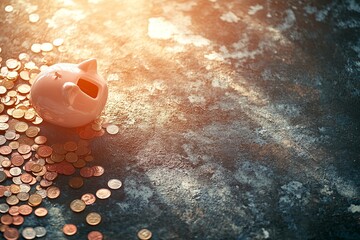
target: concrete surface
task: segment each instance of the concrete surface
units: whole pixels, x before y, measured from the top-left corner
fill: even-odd
[[[339,1],[211,0],[182,0],[126,1],[86,0],[45,1],[5,0],[1,3],[1,20],[0,39],[3,61],[26,51],[36,63],[78,62],[91,57],[97,57],[99,71],[108,81],[110,90],[105,115],[120,126],[120,134],[113,136],[107,135],[92,141],[92,151],[96,162],[104,166],[105,176],[89,179],[82,190],[72,190],[67,186],[65,177],[57,182],[64,192],[60,199],[45,202],[51,213],[44,219],[28,218],[23,226],[45,225],[49,231],[46,239],[85,239],[88,232],[95,229],[102,231],[106,239],[137,239],[136,234],[142,227],[151,230],[155,239],[360,239],[359,108],[360,82],[360,3],[354,0]],[[117,177],[123,181],[123,188],[112,195],[110,199],[96,202],[92,209],[102,213],[103,221],[98,227],[88,227],[84,221],[84,214],[74,214],[69,209],[69,201],[88,191],[93,191],[105,185],[108,179]],[[46,55],[31,53],[30,48],[33,43],[51,42],[58,37],[64,38],[63,50],[55,49]],[[51,141],[76,137],[71,130],[65,130],[44,123],[41,130],[48,135]],[[60,231],[63,223],[78,223],[79,231],[76,236],[67,238]],[[40,15],[39,23],[30,23],[28,17],[32,12]],[[14,7],[13,13],[5,13],[4,7],[10,4]]]

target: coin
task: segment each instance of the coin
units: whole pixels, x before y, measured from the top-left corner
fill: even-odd
[[[65,159],[66,161],[72,163],[76,162],[78,159],[78,157],[76,153],[72,152],[68,152],[67,154],[66,152]]]
[[[138,233],[137,235],[140,240],[146,240],[151,239],[152,235],[151,231],[150,231],[147,229],[141,229]]]
[[[5,215],[1,216],[0,220],[2,224],[8,225],[12,224],[13,220],[13,217],[12,216],[8,214],[3,214]]]
[[[23,155],[27,154],[31,151],[31,147],[27,144],[20,144],[19,149],[18,147],[18,152]]]
[[[24,205],[19,206],[19,212],[20,214],[25,216],[26,215],[27,215],[31,214],[33,210],[32,207],[31,207],[28,205],[24,204]]]
[[[93,225],[98,225],[101,221],[101,215],[95,212],[93,212],[89,213],[86,217],[86,222],[90,225],[95,226]]]
[[[70,207],[72,211],[77,212],[81,212],[85,209],[86,205],[81,199],[77,199],[73,200],[70,204]]]
[[[103,175],[104,171],[104,168],[101,166],[94,166],[92,167],[94,174],[93,172],[93,176],[99,176]]]
[[[22,225],[24,222],[24,217],[20,215],[15,215],[17,216],[13,216],[13,222],[12,224],[16,226]]]
[[[36,233],[34,229],[35,228],[29,227],[27,227],[23,229],[22,232],[22,236],[26,239],[34,239],[36,237]]]
[[[111,193],[111,191],[110,190],[105,188],[100,188],[102,189],[97,190],[96,195],[99,199],[106,199],[110,197]]]
[[[6,202],[7,204],[12,206],[13,205],[17,205],[19,203],[19,199],[15,196],[17,195],[11,195],[6,198]]]
[[[40,205],[42,201],[42,199],[41,195],[40,195],[36,193],[31,195],[30,196],[28,202],[29,205],[34,207]]]
[[[31,138],[36,137],[38,134],[40,130],[39,128],[34,126],[30,126],[26,131],[26,135]]]
[[[35,44],[32,44],[31,49],[32,52],[36,53],[40,53],[41,51],[41,44],[37,43],[33,43]]]
[[[81,198],[81,199],[86,205],[90,205],[94,203],[96,200],[96,199],[95,195],[94,195],[90,193],[85,193],[87,194],[83,194]]]
[[[52,43],[53,43],[53,45],[57,47],[62,45],[64,41],[64,39],[62,38],[58,38],[54,39]]]
[[[26,94],[29,93],[31,88],[30,85],[26,84],[21,84],[17,86],[17,91],[22,94]]]
[[[21,201],[27,201],[29,198],[29,193],[25,192],[20,192],[17,194],[17,198]]]
[[[0,213],[7,213],[9,210],[9,205],[5,203],[0,203]]]
[[[60,196],[60,190],[59,188],[55,186],[52,186],[48,188],[47,191],[47,197],[51,199],[54,199]]]
[[[37,136],[34,140],[36,144],[37,144],[41,145],[46,143],[47,141],[47,137],[43,136]]]
[[[5,238],[6,239],[10,240],[14,240],[19,238],[19,231],[15,228],[10,227],[6,228],[3,235]]]
[[[63,227],[63,233],[66,235],[70,236],[76,234],[77,230],[77,227],[73,224],[65,224]]]
[[[94,172],[94,170],[90,167],[84,167],[80,169],[80,175],[85,178],[89,178],[93,176]]]
[[[39,238],[44,237],[47,233],[46,229],[44,227],[38,226],[34,228],[34,229],[36,233],[36,237]]]
[[[13,11],[14,10],[13,6],[9,5],[5,6],[5,12],[9,13]]]
[[[103,238],[103,234],[101,232],[97,231],[93,231],[89,232],[87,237],[88,239],[89,240],[102,240]]]
[[[122,182],[120,180],[116,179],[110,179],[108,182],[108,187],[111,189],[118,189],[122,186]]]
[[[30,14],[29,16],[29,20],[31,23],[35,23],[39,21],[40,18],[38,14],[32,13],[34,14]]]
[[[21,109],[16,109],[12,112],[12,116],[17,119],[19,119],[23,117],[24,117],[25,112]]]
[[[109,134],[113,135],[118,133],[119,132],[119,128],[118,126],[113,124],[109,124],[106,128],[106,130]]]
[[[6,180],[7,178],[6,174],[2,171],[0,171],[0,183]]]
[[[11,206],[9,209],[8,213],[12,216],[15,216],[20,214],[19,211],[19,207],[17,206]]]
[[[40,146],[37,151],[37,152],[39,156],[44,158],[48,157],[52,154],[53,150],[51,147],[44,145],[42,146]]]
[[[67,151],[72,152],[77,150],[77,146],[78,147],[76,142],[72,141],[67,141],[63,146],[63,148]]]
[[[47,209],[42,207],[38,207],[40,208],[35,209],[34,214],[39,217],[43,217],[47,215],[48,213]]]
[[[84,184],[83,178],[79,177],[73,177],[69,179],[69,186],[75,189],[81,188]]]

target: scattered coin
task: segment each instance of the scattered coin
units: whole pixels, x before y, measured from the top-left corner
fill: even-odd
[[[42,199],[41,195],[40,195],[36,193],[31,195],[30,196],[28,202],[28,203],[30,206],[35,207],[41,204],[42,200]]]
[[[47,191],[47,197],[51,199],[55,199],[55,198],[59,197],[60,193],[60,189],[59,188],[55,186],[52,186],[48,188]]]
[[[108,187],[111,189],[118,189],[122,186],[122,182],[120,180],[116,179],[110,179],[108,182]]]
[[[46,229],[44,227],[38,226],[34,228],[34,229],[36,233],[36,237],[39,238],[44,237],[47,233]]]
[[[111,191],[110,190],[105,188],[100,188],[102,189],[97,190],[96,194],[97,198],[102,199],[106,199],[110,197],[111,193]]]
[[[119,128],[118,126],[113,124],[109,124],[106,128],[106,130],[109,134],[114,135],[118,133],[119,132]]]
[[[9,13],[13,11],[14,10],[13,6],[9,5],[5,6],[5,12]]]
[[[53,45],[57,47],[62,45],[64,41],[64,39],[62,38],[57,38],[53,40]]]
[[[38,207],[40,208],[35,209],[34,214],[39,217],[43,217],[47,215],[48,213],[47,209],[42,207]]]
[[[141,229],[138,233],[137,235],[140,240],[146,240],[151,239],[152,235],[151,231],[150,231],[147,229]]]
[[[53,48],[53,47],[52,43],[47,43],[49,42],[45,43],[42,43],[41,46],[41,50],[44,52],[48,52],[52,50]]]
[[[63,233],[66,235],[70,236],[76,234],[77,230],[77,227],[73,224],[65,224],[63,227]]]
[[[93,212],[89,213],[86,217],[86,222],[90,225],[95,226],[93,225],[98,225],[101,221],[101,215],[95,212]]]
[[[86,205],[81,199],[76,199],[74,200],[70,203],[70,207],[72,211],[77,212],[81,212],[85,209]]]
[[[94,195],[90,193],[85,193],[87,194],[82,195],[81,199],[86,205],[90,205],[94,203],[96,200],[96,199],[95,195]]]
[[[34,239],[36,237],[36,233],[34,229],[35,228],[29,227],[27,227],[23,229],[22,232],[22,236],[26,239]]]
[[[103,238],[103,234],[101,232],[97,231],[93,231],[89,232],[87,237],[88,239],[89,240],[102,240]]]
[[[37,43],[33,43],[35,44],[32,44],[31,49],[32,52],[36,53],[40,53],[41,51],[41,44]]]
[[[4,232],[4,237],[9,240],[16,239],[18,239],[20,234],[19,235],[19,231],[15,228],[14,228],[8,227],[10,228],[6,228]]]
[[[29,20],[31,23],[35,23],[39,21],[40,18],[38,14],[32,13],[34,14],[30,14],[29,16]]]
[[[79,177],[73,177],[69,179],[69,186],[75,189],[77,189],[81,188],[84,184],[83,178]]]

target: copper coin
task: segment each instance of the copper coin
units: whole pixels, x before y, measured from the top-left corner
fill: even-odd
[[[141,229],[138,233],[137,235],[140,240],[146,240],[151,239],[152,235],[151,231],[150,231],[147,229]]]
[[[104,168],[101,166],[93,166],[92,168],[94,172],[93,175],[94,176],[99,176],[103,175],[104,171]]]
[[[44,158],[48,157],[52,154],[53,150],[51,147],[44,145],[42,146],[40,146],[37,151],[37,152],[39,156]]]
[[[35,173],[41,172],[43,168],[44,167],[39,164],[36,163],[31,166],[31,171]]]
[[[11,195],[6,198],[6,202],[7,204],[12,206],[13,205],[17,205],[19,203],[19,199],[15,196],[17,195]],[[7,192],[3,193],[6,194],[6,193]]]
[[[101,221],[101,215],[95,212],[93,212],[89,213],[86,217],[86,222],[90,225],[95,226],[93,225],[98,225]]]
[[[47,142],[47,138],[44,136],[37,136],[34,140],[36,144],[37,144],[41,145],[46,143]]]
[[[110,179],[108,182],[108,187],[111,189],[118,189],[122,186],[122,182],[120,180],[116,179]]]
[[[0,220],[2,224],[8,225],[12,224],[13,220],[13,217],[11,215],[7,214],[4,215],[0,217],[2,218]]]
[[[78,157],[76,153],[72,152],[68,152],[65,156],[65,160],[68,162],[73,163],[77,161],[78,159]]]
[[[16,184],[11,184],[10,187],[10,192],[13,194],[18,194],[20,191],[20,186]]]
[[[40,195],[36,193],[29,196],[28,205],[29,203],[29,205],[34,207],[40,205],[42,201],[42,199],[41,195]]]
[[[89,167],[84,167],[80,169],[80,175],[83,177],[88,178],[93,176],[94,172],[93,168]]]
[[[73,224],[65,224],[63,227],[63,233],[66,235],[70,236],[76,234],[77,230],[77,227]]]
[[[96,195],[99,199],[106,199],[110,197],[111,193],[112,192],[108,189],[104,188],[97,190]]]
[[[11,147],[7,146],[3,146],[1,147],[0,148],[0,154],[5,155],[7,155],[11,153],[12,151]]]
[[[82,168],[86,166],[86,162],[82,159],[78,159],[77,161],[73,163],[73,166],[76,168]]]
[[[20,215],[15,215],[17,216],[13,216],[13,222],[12,224],[17,226],[22,225],[24,221],[24,217]]]
[[[52,181],[56,179],[58,175],[57,172],[46,172],[44,176],[45,179],[49,181]]]
[[[46,188],[52,185],[54,183],[51,181],[49,181],[45,179],[41,179],[40,184],[41,187]]]
[[[11,206],[9,209],[8,213],[12,216],[15,216],[20,214],[19,211],[19,206]]]
[[[5,239],[10,240],[15,240],[19,238],[19,231],[15,228],[8,227],[10,228],[6,228],[3,237],[4,235]]]
[[[89,232],[87,237],[88,239],[89,240],[103,240],[103,234],[101,232],[97,231],[92,231],[90,232]]]
[[[76,142],[72,141],[70,141],[66,142],[63,146],[63,148],[67,151],[72,152],[77,150],[78,146]]]
[[[70,204],[70,207],[72,211],[77,212],[81,212],[85,209],[86,205],[81,199],[77,199],[73,200]]]
[[[47,197],[51,199],[54,199],[60,196],[60,190],[59,188],[55,186],[50,186],[52,187],[47,188]]]
[[[70,175],[74,174],[76,170],[75,169],[73,165],[69,163],[65,163],[60,167],[62,167],[62,171],[64,172],[61,172],[65,175]]]
[[[19,213],[24,216],[27,215],[31,214],[33,210],[32,207],[28,206],[30,205],[23,204],[25,205],[20,205],[19,208]]]
[[[31,175],[28,173],[23,173],[20,177],[21,181],[24,183],[29,183],[31,182],[33,178],[32,175]]]
[[[81,188],[84,184],[83,178],[79,177],[73,177],[69,179],[69,186],[75,189],[77,189]]]
[[[34,214],[39,217],[43,217],[47,215],[48,213],[47,209],[42,207],[38,207],[40,208],[35,209]]]
[[[18,151],[19,153],[25,155],[23,154],[28,154],[31,150],[31,146],[27,144],[20,144],[19,149],[18,147]]]
[[[95,195],[94,195],[90,193],[85,193],[87,194],[82,195],[81,200],[85,202],[86,205],[90,205],[94,203],[96,200],[96,199]]]
[[[40,130],[40,128],[39,127],[31,126],[26,130],[25,134],[26,132],[26,136],[30,137],[31,138],[36,137],[38,134]]]
[[[16,155],[12,157],[11,161],[13,165],[18,167],[23,165],[24,161],[24,158],[20,155]]]

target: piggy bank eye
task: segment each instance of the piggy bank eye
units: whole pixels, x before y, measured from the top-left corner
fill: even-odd
[[[55,79],[61,78],[61,74],[57,72],[53,73],[55,74]]]

